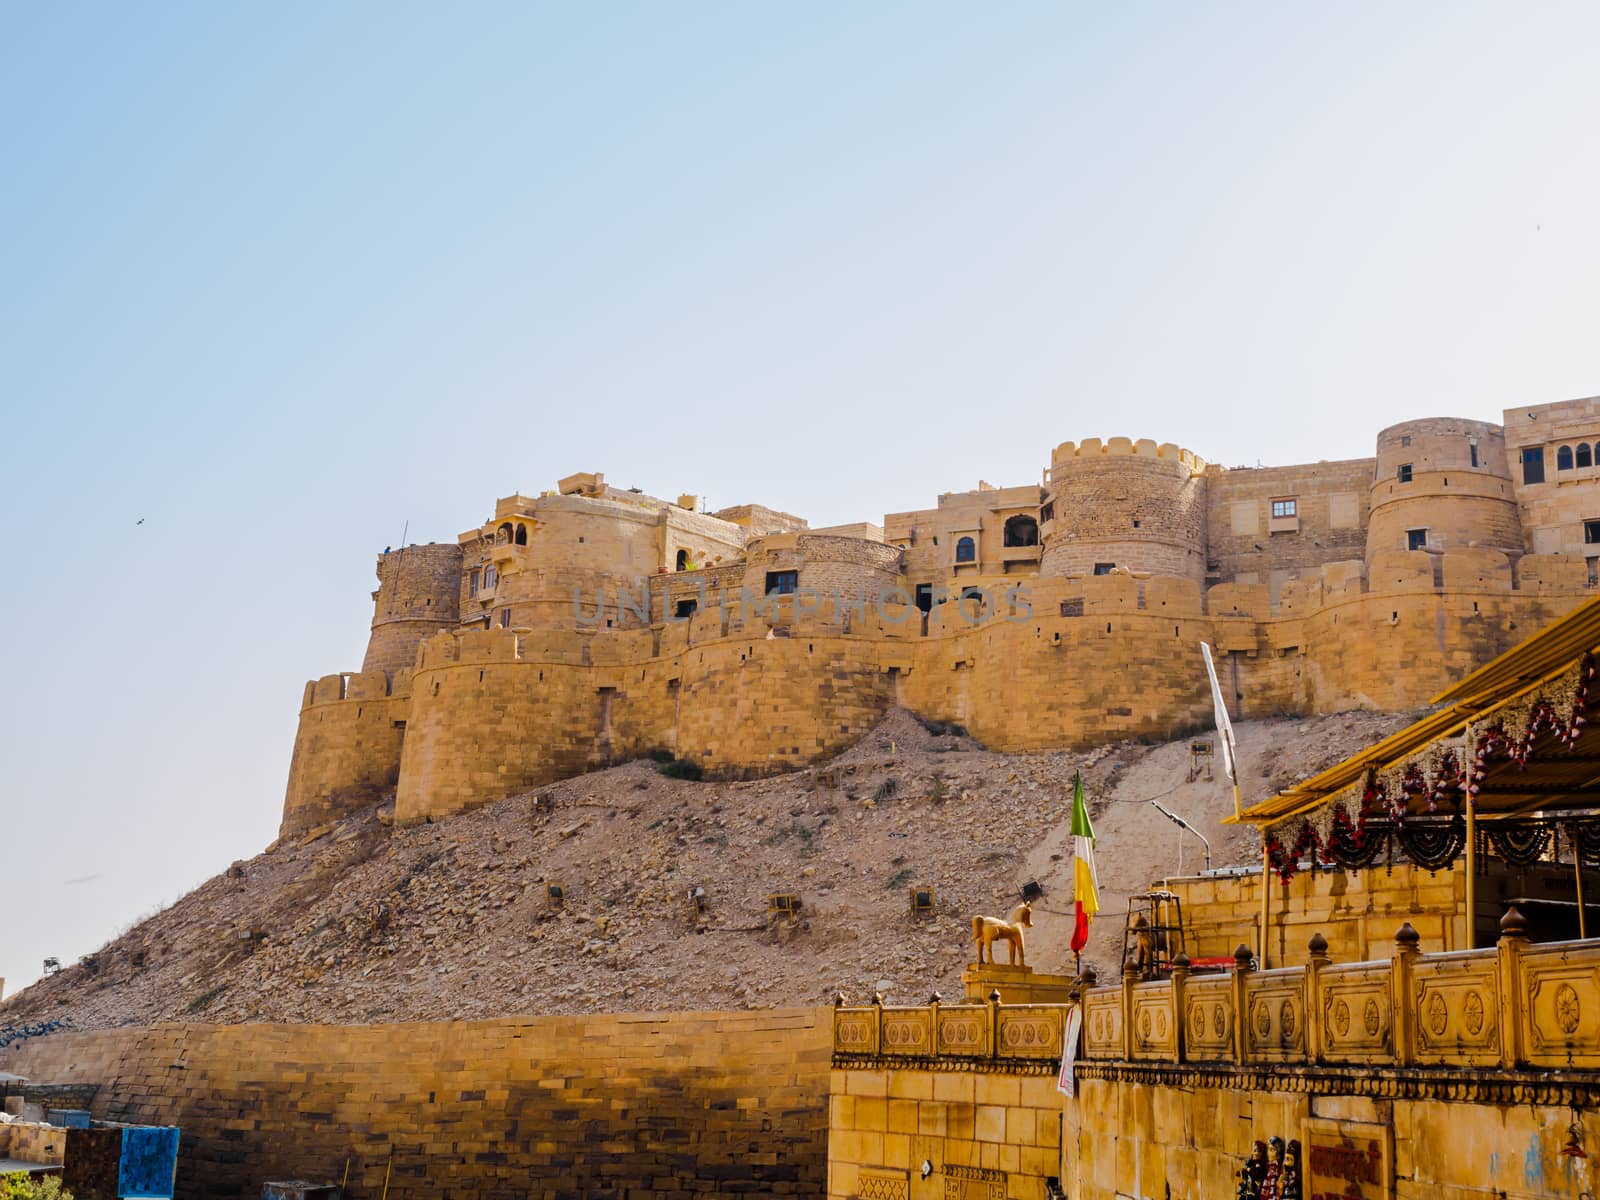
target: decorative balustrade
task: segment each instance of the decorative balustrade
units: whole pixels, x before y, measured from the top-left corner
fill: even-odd
[[[943,1005],[937,996],[926,1006],[888,1007],[876,996],[871,1006],[849,1007],[839,997],[834,1008],[834,1054],[845,1058],[902,1059],[921,1063],[941,1059],[1005,1063],[1058,1062],[1062,1055],[1068,1007],[1063,1005],[1001,1005],[995,993],[988,1003]]]
[[[1486,1068],[1600,1068],[1600,940],[1532,945],[1514,908],[1503,921],[1497,947],[1423,955],[1411,925],[1402,925],[1389,960],[1336,964],[1329,961],[1325,939],[1313,937],[1307,966],[1263,971],[1251,970],[1249,949],[1241,947],[1231,974],[1193,976],[1181,954],[1169,979],[1141,982],[1131,970],[1117,986],[1097,986],[1091,972],[1081,980],[1082,1032],[1079,1060],[1160,1063]],[[834,1053],[842,1059],[989,1063],[983,1069],[1060,1060],[1069,1010],[1067,1005],[1000,1005],[997,993],[986,1003],[889,1007],[877,996],[871,1006],[846,1007],[841,996],[834,1010]]]
[[[1531,945],[1521,915],[1508,912],[1497,947],[1423,955],[1409,923],[1397,932],[1395,954],[1388,960],[1334,965],[1328,958],[1325,939],[1315,935],[1306,967],[1253,971],[1247,947],[1236,952],[1236,969],[1228,975],[1192,976],[1181,954],[1169,979],[1142,983],[1130,972],[1119,986],[1097,987],[1086,979],[1081,1001],[1085,1016],[1080,1060],[1213,1064],[1600,1068],[1600,940]]]

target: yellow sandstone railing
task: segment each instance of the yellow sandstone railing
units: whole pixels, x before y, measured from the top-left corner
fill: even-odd
[[[1060,1061],[1068,1008],[1063,1005],[1002,1005],[993,993],[988,1003],[941,1004],[937,996],[926,1006],[890,1007],[875,996],[872,1006],[846,1007],[841,996],[834,1006],[834,1054],[845,1057],[1007,1062]]]
[[[1118,986],[1097,987],[1085,979],[1082,1060],[1209,1064],[1600,1068],[1600,940],[1531,945],[1521,916],[1513,909],[1501,924],[1502,938],[1491,948],[1426,955],[1419,952],[1417,934],[1408,923],[1397,932],[1394,956],[1386,961],[1334,964],[1320,935],[1312,937],[1308,966],[1251,971],[1248,951],[1241,946],[1236,970],[1225,976],[1192,976],[1181,956],[1169,979],[1142,983],[1130,972]]]

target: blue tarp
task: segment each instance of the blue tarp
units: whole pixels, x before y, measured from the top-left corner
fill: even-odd
[[[118,1189],[118,1197],[146,1200],[169,1200],[173,1197],[179,1134],[177,1127],[125,1127],[123,1133]]]

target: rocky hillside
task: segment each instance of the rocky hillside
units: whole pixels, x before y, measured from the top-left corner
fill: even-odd
[[[1125,896],[1163,875],[1199,868],[1199,848],[1149,805],[1155,797],[1208,833],[1216,866],[1257,861],[1260,845],[1252,832],[1219,825],[1233,805],[1224,781],[1186,783],[1187,740],[1162,746],[1116,745],[1085,754],[1001,755],[898,711],[853,749],[825,766],[768,780],[719,784],[670,778],[651,762],[634,763],[564,782],[438,824],[395,830],[382,809],[349,819],[308,840],[280,844],[232,867],[89,957],[0,1005],[0,1028],[57,1019],[76,1029],[160,1020],[362,1022],[567,1012],[758,1007],[825,1003],[838,989],[858,999],[879,988],[901,1003],[959,994],[972,914],[1005,912],[1029,879],[1045,887],[1028,953],[1040,970],[1065,970],[1071,921],[1069,811],[1073,770],[1082,768],[1096,826],[1105,911],[1087,955],[1105,972],[1114,966]],[[1238,727],[1247,801],[1326,765],[1398,727],[1406,718],[1382,713],[1245,723]],[[775,891],[801,897],[798,920],[768,921],[765,901]],[[935,914],[913,920],[907,901],[912,886],[936,890]],[[704,889],[704,913],[692,912],[690,890]],[[564,906],[548,901],[550,882],[565,888]]]

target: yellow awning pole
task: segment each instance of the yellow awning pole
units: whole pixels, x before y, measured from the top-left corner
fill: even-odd
[[[1578,910],[1579,937],[1584,940],[1587,936],[1586,929],[1586,922],[1581,865],[1581,853],[1577,839],[1573,836],[1574,872]]]
[[[1463,761],[1463,775],[1468,783],[1465,800],[1466,812],[1466,875],[1465,898],[1466,916],[1465,949],[1476,949],[1475,937],[1476,925],[1476,822],[1475,801],[1472,786],[1474,756],[1470,722],[1466,727]]]
[[[1269,920],[1271,864],[1270,851],[1267,849],[1264,836],[1263,855],[1262,909],[1258,953],[1258,969],[1266,971],[1268,959],[1268,924]]]

